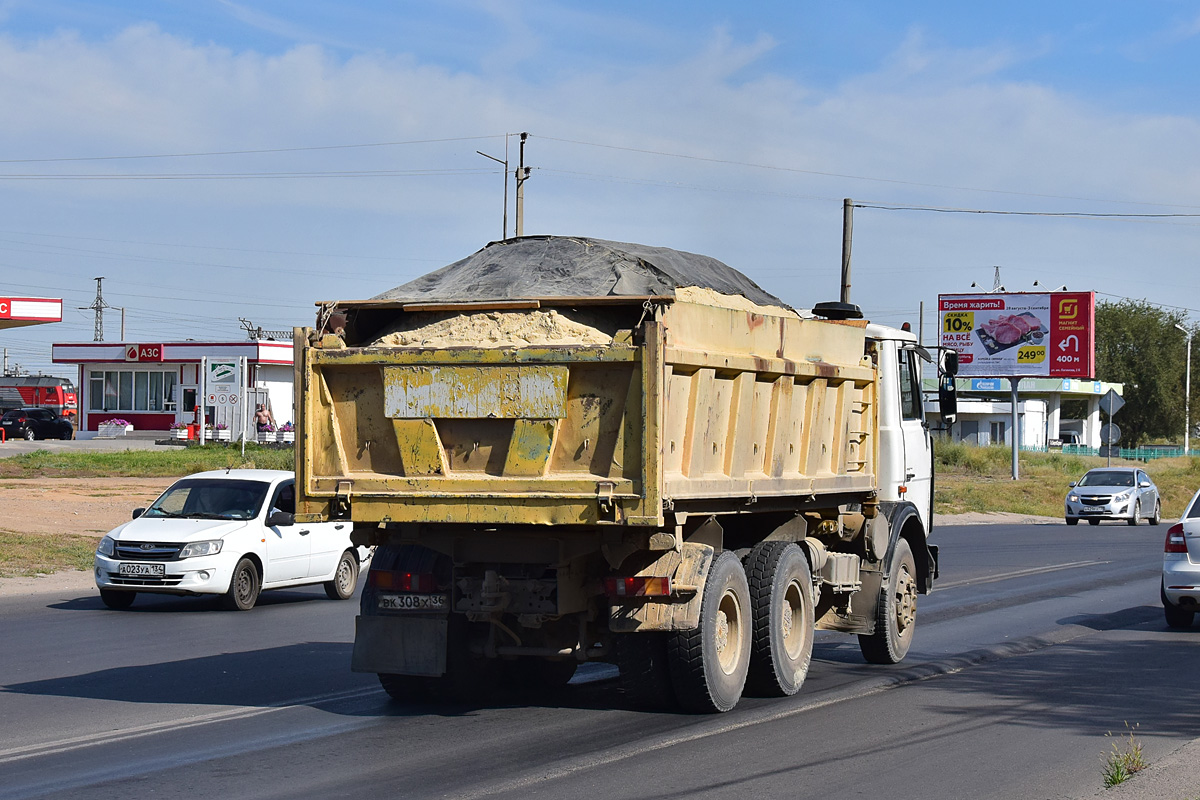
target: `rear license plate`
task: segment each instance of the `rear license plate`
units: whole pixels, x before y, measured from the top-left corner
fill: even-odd
[[[382,595],[378,597],[378,608],[382,610],[445,610],[447,606],[447,597],[443,594],[423,594],[408,593],[397,595]]]
[[[165,577],[165,565],[161,564],[120,563],[118,569],[119,574],[125,576],[140,576]]]

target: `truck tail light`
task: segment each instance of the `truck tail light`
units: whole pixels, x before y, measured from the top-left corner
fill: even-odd
[[[670,577],[638,577],[610,578],[604,580],[605,591],[608,596],[618,597],[635,596],[669,596],[672,592],[672,583]]]
[[[1164,553],[1187,553],[1187,548],[1184,533],[1184,528],[1182,523],[1177,523],[1168,529],[1164,547]]]
[[[371,570],[368,574],[368,580],[370,585],[376,588],[397,591],[424,593],[432,593],[437,591],[435,576],[430,573],[418,573],[384,570]]]

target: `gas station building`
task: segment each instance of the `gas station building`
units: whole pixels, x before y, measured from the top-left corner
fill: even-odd
[[[202,403],[207,424],[232,431],[232,440],[237,440],[243,423],[248,437],[252,437],[255,404],[266,405],[277,424],[293,421],[293,342],[254,339],[242,342],[56,343],[52,348],[53,363],[77,365],[79,393],[79,438],[89,438],[101,423],[114,419],[126,420],[137,430],[165,431],[176,425],[198,422],[196,407]]]

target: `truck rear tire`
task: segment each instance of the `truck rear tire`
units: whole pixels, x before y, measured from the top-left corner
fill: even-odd
[[[746,689],[749,694],[771,697],[796,695],[805,679],[811,660],[815,624],[811,590],[812,572],[804,553],[796,544],[779,541],[763,542],[753,548],[746,559],[752,614],[752,636],[751,657]]]
[[[911,645],[916,623],[917,591],[915,561],[907,540],[899,539],[896,544],[887,584],[881,593],[877,610],[875,632],[869,635],[859,635],[860,650],[867,662],[879,664],[895,664],[903,660]]]
[[[693,630],[673,632],[669,639],[668,655],[676,695],[683,709],[698,713],[724,712],[733,708],[741,698],[749,668],[751,645],[751,605],[746,574],[738,557],[732,551],[724,551],[712,562],[703,592],[699,627]]]
[[[662,711],[676,708],[678,704],[675,694],[668,659],[668,634],[660,632],[617,634],[613,636],[614,661],[619,670],[619,686],[632,706],[642,710]]]

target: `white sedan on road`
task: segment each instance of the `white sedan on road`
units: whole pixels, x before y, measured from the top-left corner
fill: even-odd
[[[1169,527],[1164,545],[1161,598],[1167,623],[1172,627],[1188,627],[1192,625],[1194,615],[1200,608],[1200,490],[1192,498],[1179,522]]]
[[[370,557],[370,551],[350,543],[350,522],[295,523],[294,473],[285,471],[248,469],[202,472],[177,481],[146,509],[134,509],[132,520],[114,529],[101,540],[94,559],[95,579],[105,606],[115,609],[129,608],[138,593],[189,595],[220,595],[229,609],[250,610],[263,590],[321,584],[331,599],[348,599],[355,593],[362,564]]]

